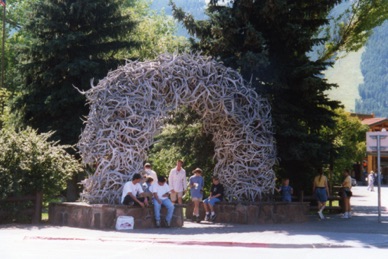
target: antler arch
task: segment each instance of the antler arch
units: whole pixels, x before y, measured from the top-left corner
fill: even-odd
[[[212,134],[215,147],[215,158],[217,163],[214,170],[224,185],[226,197],[237,201],[255,201],[261,198],[263,193],[272,193],[274,187],[275,175],[272,168],[276,160],[276,156],[269,103],[246,84],[239,73],[210,58],[195,54],[163,54],[153,61],[140,62],[136,61],[130,62],[114,71],[108,73],[107,77],[84,93],[91,108],[78,145],[83,163],[96,166],[96,171],[82,182],[84,189],[80,197],[91,203],[117,203],[120,199],[123,184],[130,179],[134,173],[143,169],[143,163],[147,157],[147,150],[153,141],[169,111],[173,111],[184,105],[188,106],[202,116],[202,121],[205,131]]]

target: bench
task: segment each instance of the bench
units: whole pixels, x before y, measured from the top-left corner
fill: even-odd
[[[330,195],[326,204],[325,210],[329,212],[330,213],[342,213],[343,211],[342,207],[341,206],[342,202],[342,198],[340,196],[336,195]],[[304,195],[299,198],[301,202],[310,202],[310,209],[312,211],[316,211],[318,210],[318,206],[316,205],[312,205],[311,203],[317,202],[316,201],[316,199],[313,195],[305,196]],[[338,201],[338,206],[332,204],[337,201]]]
[[[36,224],[41,222],[42,216],[42,206],[43,194],[40,192],[38,192],[33,195],[29,195],[18,197],[10,197],[0,200],[0,222],[9,222],[7,221],[16,222],[23,221],[27,219],[31,221],[31,223]]]

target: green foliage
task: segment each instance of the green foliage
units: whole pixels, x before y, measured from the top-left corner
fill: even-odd
[[[308,174],[315,174],[312,168],[319,167],[328,160],[328,152],[330,148],[330,143],[326,142],[321,133],[323,127],[333,128],[335,124],[333,110],[339,106],[338,102],[330,101],[324,93],[336,85],[327,83],[322,74],[328,64],[320,61],[311,61],[307,55],[322,39],[314,37],[321,26],[328,22],[326,17],[330,9],[339,2],[334,0],[316,1],[307,0],[299,1],[267,1],[235,0],[226,5],[219,5],[216,1],[212,1],[207,10],[209,20],[197,21],[190,15],[178,8],[172,3],[175,18],[184,23],[191,35],[196,36],[199,40],[194,42],[193,48],[200,50],[206,54],[218,58],[228,66],[237,69],[243,76],[256,89],[258,93],[268,98],[271,103],[279,160],[279,174],[290,177],[292,181],[298,181],[297,187],[303,188],[305,184],[299,179],[306,179]]]
[[[131,37],[139,42],[140,47],[121,54],[124,58],[139,58],[140,60],[153,59],[158,55],[167,52],[173,53],[186,51],[188,47],[188,41],[183,37],[175,36],[176,32],[176,22],[171,16],[167,16],[164,12],[158,13],[154,11],[150,10],[150,3],[146,1],[142,0],[140,1],[136,1],[135,5],[134,5],[129,8],[125,9],[138,23],[138,25],[134,30]]]
[[[135,41],[131,41],[129,35],[136,25],[129,16],[121,15],[119,0],[96,0],[92,1],[78,0],[65,1],[59,0],[43,0],[31,5],[27,22],[18,33],[27,39],[19,49],[18,62],[22,69],[23,83],[19,90],[21,94],[16,96],[13,108],[19,115],[24,125],[28,125],[39,130],[40,132],[55,131],[54,137],[63,143],[70,144],[76,143],[82,126],[81,118],[88,113],[84,97],[74,87],[85,90],[90,88],[90,80],[94,78],[94,82],[104,77],[109,70],[118,66],[119,62],[115,57],[118,51],[138,46]]]
[[[200,167],[203,171],[203,176],[207,187],[210,187],[212,173],[215,164],[213,159],[214,153],[214,145],[212,141],[212,136],[204,134],[202,129],[202,125],[199,121],[200,117],[186,108],[182,108],[179,112],[174,113],[170,120],[166,121],[167,125],[163,129],[162,133],[158,136],[156,138],[155,144],[151,148],[149,156],[155,170],[160,175],[164,175],[168,177],[170,170],[176,166],[176,161],[181,158],[184,162],[183,168],[184,167],[187,173],[187,177],[191,177],[193,169]]]
[[[334,183],[342,182],[343,172],[346,169],[352,170],[352,166],[358,161],[362,161],[365,156],[365,152],[366,148],[365,143],[366,132],[370,129],[367,125],[363,125],[357,117],[353,117],[348,113],[341,109],[337,109],[336,112],[336,127],[332,128],[324,128],[323,133],[325,139],[332,144],[330,152],[330,157],[329,168],[332,168],[332,178],[329,180]]]
[[[17,132],[14,130],[3,128],[0,132],[0,148],[3,152],[0,152],[0,198],[12,196],[20,196],[33,194],[37,192],[43,192],[45,198],[52,197],[60,194],[66,186],[66,182],[72,175],[81,171],[81,167],[78,161],[66,152],[69,146],[61,146],[56,142],[48,141],[53,132],[40,134],[30,128]]]
[[[366,47],[365,51],[362,56],[361,68],[364,79],[364,83],[359,85],[359,92],[361,99],[356,101],[356,112],[361,113],[373,113],[378,117],[388,117],[388,83],[387,70],[388,50],[387,46],[388,36],[388,20],[383,25],[375,29],[373,34],[370,38]]]
[[[350,52],[351,51],[356,51],[365,45],[374,28],[379,26],[388,19],[388,1],[384,0],[358,0],[354,1],[339,1],[343,3],[333,10],[341,10],[338,12],[332,12],[332,14],[329,18],[331,22],[325,26],[322,26],[320,32],[325,39],[325,48],[320,57],[321,60],[326,60],[336,55],[340,51]]]

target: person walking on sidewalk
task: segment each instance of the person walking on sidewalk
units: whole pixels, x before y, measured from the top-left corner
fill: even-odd
[[[351,213],[350,198],[352,195],[351,189],[352,187],[351,182],[351,178],[349,170],[346,169],[343,174],[344,174],[344,180],[342,184],[342,191],[341,196],[343,200],[344,208],[344,213],[342,216],[342,218],[347,218],[345,219],[351,218]]]
[[[223,185],[219,182],[219,180],[218,176],[213,176],[212,179],[212,184],[210,192],[210,196],[207,199],[203,200],[203,204],[206,213],[204,221],[210,221],[208,220],[214,221],[216,217],[215,211],[214,210],[214,206],[217,202],[221,202],[223,198],[224,189]]]
[[[324,215],[323,214],[323,210],[325,209],[326,203],[328,199],[329,193],[328,182],[327,178],[324,174],[322,169],[319,169],[319,174],[314,178],[313,185],[313,193],[314,193],[318,203],[318,214],[321,219],[325,219]]]
[[[368,186],[367,190],[373,192],[374,190],[374,172],[372,171],[371,170],[368,176]]]

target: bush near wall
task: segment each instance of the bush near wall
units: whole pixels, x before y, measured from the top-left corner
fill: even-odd
[[[21,197],[30,195],[34,195],[39,192],[43,193],[43,201],[47,200],[60,194],[66,187],[66,182],[73,174],[82,170],[80,163],[72,156],[65,151],[72,147],[57,144],[59,143],[49,140],[53,132],[38,134],[36,130],[29,128],[19,131],[3,128],[0,132],[0,200],[5,200],[14,197]],[[8,221],[15,221],[18,214],[19,208],[23,208],[29,204],[14,203],[14,207],[11,202],[7,211],[11,214],[4,217]]]

